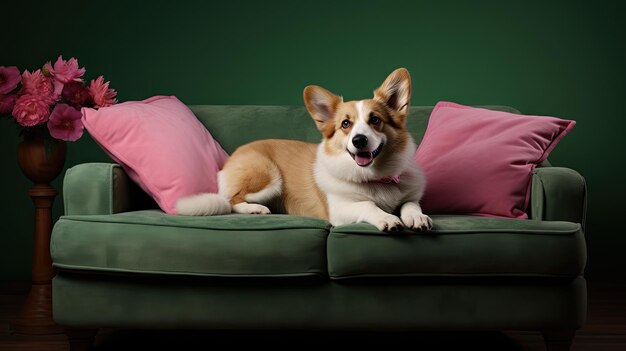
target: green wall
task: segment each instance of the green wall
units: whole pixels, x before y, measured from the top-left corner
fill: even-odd
[[[176,95],[187,104],[302,104],[301,91],[307,84],[320,84],[352,100],[367,97],[392,69],[403,66],[411,71],[414,88],[412,105],[432,105],[443,99],[469,105],[502,104],[516,107],[525,113],[575,119],[578,123],[574,130],[559,144],[550,157],[553,164],[577,169],[588,180],[589,198],[587,231],[589,254],[588,276],[594,279],[626,279],[626,236],[619,199],[626,199],[623,173],[626,144],[622,135],[626,127],[621,103],[626,92],[626,39],[623,21],[626,8],[623,2],[584,1],[229,1],[218,2],[182,1],[66,1],[62,3],[14,1],[3,5],[0,64],[33,69],[63,53],[65,58],[75,56],[86,69],[88,79],[103,73],[122,101],[142,99],[159,94]],[[17,167],[15,151],[19,140],[15,126],[5,119],[0,122],[1,175],[0,279],[29,279],[33,209],[26,192],[29,184]],[[107,161],[107,157],[87,136],[69,146],[67,166],[90,161]],[[55,218],[62,214],[61,200],[56,200]]]

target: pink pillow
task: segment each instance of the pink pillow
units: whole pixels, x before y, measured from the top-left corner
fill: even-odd
[[[97,143],[108,153],[110,157],[121,165],[130,177],[145,191],[153,197],[163,211],[170,214],[175,214],[175,203],[181,197],[204,192],[217,192],[217,173],[222,167],[228,156],[190,109],[174,96],[156,96],[142,101],[130,101],[98,109],[82,108],[83,122],[85,127]]]
[[[427,184],[421,204],[426,214],[461,214],[516,218],[528,218],[525,211],[528,205],[531,173],[538,164],[545,160],[554,147],[574,126],[576,122],[552,117],[520,115],[511,113],[464,106],[449,102],[439,102],[432,111],[424,137],[415,155],[415,160],[422,168],[426,176]]]

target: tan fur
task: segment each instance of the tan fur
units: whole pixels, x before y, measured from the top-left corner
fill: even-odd
[[[226,189],[231,189],[230,193],[224,194],[230,201],[232,206],[247,201],[245,196],[257,193],[267,188],[271,188],[273,180],[279,179],[283,182],[280,191],[280,211],[295,215],[312,216],[324,219],[329,219],[327,198],[317,185],[314,174],[317,145],[298,141],[270,139],[252,142],[237,149],[226,163],[223,170],[228,179]],[[374,98],[362,100],[361,113],[365,112],[365,116],[361,116],[367,124],[372,115],[381,119],[380,124],[371,127],[388,136],[385,150],[404,150],[411,141],[409,133],[404,129],[408,106],[396,106],[401,101],[406,101],[410,95],[410,83],[405,79],[410,78],[407,71],[401,69],[390,75],[374,93]],[[345,144],[350,137],[352,126],[356,124],[359,117],[357,101],[344,102],[342,98],[319,86],[309,86],[303,92],[304,102],[316,125],[324,137],[322,144],[324,153],[332,157],[347,153]],[[393,157],[393,152],[386,151],[378,156],[376,166],[384,169]],[[351,121],[350,127],[343,128],[342,123],[346,120]]]
[[[245,196],[248,194],[256,193],[262,190],[269,185],[270,185],[274,175],[278,171],[276,167],[263,153],[258,151],[250,145],[246,145],[241,148],[240,152],[235,153],[228,159],[224,168],[228,173],[230,181],[229,188],[237,191],[229,194],[231,206],[246,201]]]
[[[309,111],[315,110],[317,112],[311,116],[319,129],[326,138],[332,137],[336,130],[335,126],[331,123],[327,123],[331,121],[339,105],[344,102],[342,98],[319,86],[309,86],[310,89],[306,89],[303,93],[306,106]]]
[[[386,78],[382,85],[374,91],[374,100],[378,101],[400,113],[394,113],[391,117],[395,123],[402,126],[404,125],[408,112],[408,104],[411,94],[410,74],[405,68],[396,70]],[[406,105],[400,106],[400,101],[407,101]],[[399,95],[397,96],[390,96],[390,94]]]
[[[364,110],[368,112],[368,115],[372,113],[383,121],[377,126],[373,128],[390,136],[387,142],[386,148],[393,150],[401,150],[405,148],[410,141],[410,135],[405,126],[406,113],[398,113],[381,102],[377,96],[375,99],[370,99],[362,100],[364,104]],[[332,119],[333,123],[325,123],[322,128],[327,128],[331,125],[335,128],[336,132],[325,138],[323,142],[324,150],[328,155],[336,155],[345,152],[345,139],[349,137],[351,127],[345,129],[341,127],[342,122],[347,119],[355,124],[357,114],[356,101],[341,102],[337,107],[334,118]],[[389,153],[384,153],[379,156],[378,164],[386,164],[386,159],[391,156]]]
[[[352,127],[346,128],[342,128],[343,121],[347,119],[353,123],[355,123],[357,114],[355,101],[351,101],[347,102],[341,102],[336,108],[338,109],[334,113],[335,116],[320,129],[325,138],[324,145],[325,152],[329,155],[336,155],[345,152],[345,148],[342,146],[345,140],[348,136]],[[327,133],[323,130],[333,128],[333,133]]]
[[[226,194],[233,205],[244,202],[246,195],[256,193],[269,185],[277,172],[282,179],[282,193],[281,204],[285,211],[290,214],[306,216],[312,216],[328,220],[328,211],[326,199],[315,183],[313,173],[313,166],[316,154],[316,144],[290,140],[269,139],[252,142],[237,149],[231,156],[222,170],[228,175],[229,182],[228,189],[236,189],[236,194]]]
[[[419,201],[423,193],[424,179],[419,166],[412,161],[415,145],[405,126],[411,94],[410,77],[406,69],[399,69],[391,73],[370,99],[343,102],[343,98],[319,86],[307,86],[303,93],[305,105],[323,138],[321,145],[298,141],[272,139],[255,141],[240,147],[230,157],[219,175],[219,194],[204,194],[181,201],[181,214],[210,215],[234,212],[256,214],[283,213],[325,219],[336,225],[367,221],[383,231],[396,231],[404,225],[415,230],[429,229],[433,222],[420,210]],[[402,178],[402,182],[388,183],[378,181],[390,177]],[[357,146],[356,135],[365,143]]]

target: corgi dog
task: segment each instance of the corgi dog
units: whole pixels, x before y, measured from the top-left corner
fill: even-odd
[[[334,226],[360,222],[370,223],[381,231],[394,232],[407,228],[422,231],[432,228],[432,220],[423,213],[419,203],[424,191],[425,177],[413,158],[417,147],[405,126],[409,111],[411,84],[409,72],[403,67],[391,73],[375,91],[372,99],[345,102],[342,98],[319,86],[312,85],[305,88],[303,94],[305,106],[323,137],[319,144],[290,140],[260,140],[242,146],[235,150],[218,174],[218,194],[200,194],[182,198],[177,201],[176,210],[179,215],[213,215],[230,213],[267,214],[273,211],[328,220]]]

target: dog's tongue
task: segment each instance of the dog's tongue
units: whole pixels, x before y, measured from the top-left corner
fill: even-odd
[[[360,152],[355,155],[355,159],[356,163],[360,166],[364,166],[368,164],[373,160],[373,156],[371,152]]]

